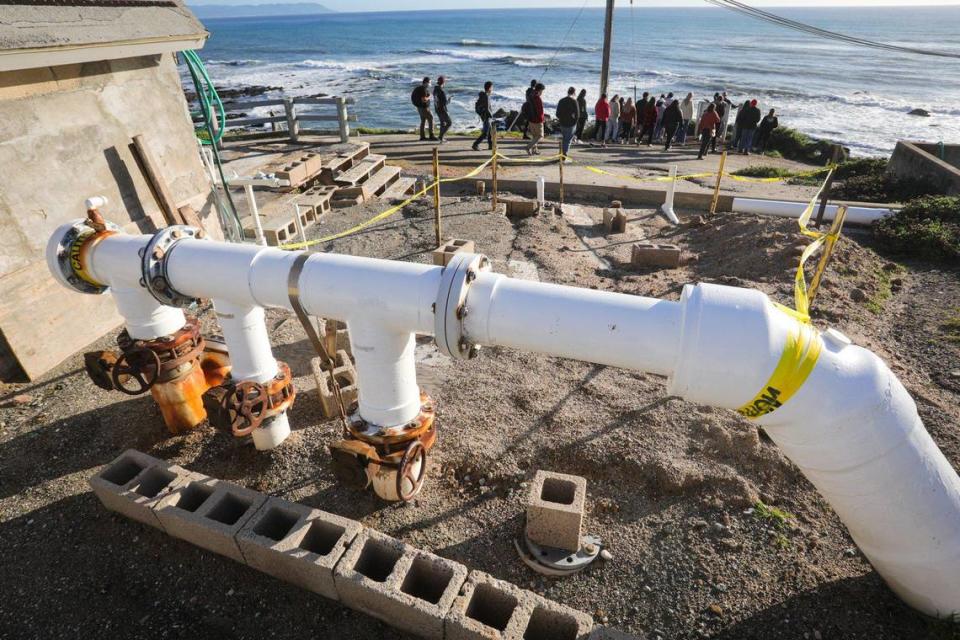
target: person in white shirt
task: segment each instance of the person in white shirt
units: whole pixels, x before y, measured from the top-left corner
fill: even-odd
[[[610,102],[611,115],[607,125],[606,138],[607,142],[615,143],[619,140],[621,105],[620,99],[618,95],[614,95]]]
[[[680,103],[680,108],[683,119],[682,123],[677,132],[676,139],[676,144],[685,145],[690,123],[694,116],[694,110],[693,93],[688,93],[686,97]]]

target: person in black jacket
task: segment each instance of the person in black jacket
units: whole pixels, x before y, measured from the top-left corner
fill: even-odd
[[[556,115],[560,125],[562,140],[562,155],[567,156],[573,138],[580,119],[580,111],[578,103],[575,97],[576,91],[575,87],[570,87],[567,92],[567,96],[559,101],[557,106]]]
[[[759,148],[761,155],[765,153],[769,144],[773,129],[779,128],[779,121],[775,109],[770,109],[768,115],[764,117],[759,126],[755,142],[755,146]]]
[[[758,102],[754,99],[742,108],[742,120],[740,123],[740,133],[739,150],[741,154],[750,155],[756,131],[762,117],[762,113],[757,106]]]
[[[425,132],[426,125],[429,124],[429,140],[436,140],[433,130],[433,117],[430,108],[431,97],[429,88],[431,81],[429,77],[425,77],[420,85],[414,89],[411,95],[411,101],[418,111],[420,118],[420,140],[423,141],[428,139]]]
[[[523,139],[530,139],[529,133],[531,112],[532,102],[532,98],[535,92],[538,81],[534,78],[526,90],[525,97],[525,102],[521,109],[521,113],[524,117],[524,123],[522,129]]]
[[[578,143],[582,140],[584,130],[589,118],[588,111],[588,107],[586,99],[587,91],[582,89],[577,98],[577,102],[579,113],[579,118],[575,135],[575,138]]]
[[[444,137],[446,133],[452,125],[452,120],[449,115],[448,110],[449,100],[444,89],[445,81],[445,77],[440,75],[437,79],[433,94],[434,107],[436,111],[439,121],[439,141],[442,145],[445,142]]]
[[[666,133],[666,139],[665,150],[669,150],[679,128],[683,122],[683,115],[680,106],[680,100],[673,100],[666,108],[662,118],[661,125]]]
[[[492,115],[489,98],[493,88],[493,82],[487,81],[484,85],[484,90],[480,92],[477,100],[475,104],[475,111],[482,121],[482,129],[479,136],[472,146],[474,151],[479,151],[479,146],[486,138],[489,148],[492,149],[491,124]]]

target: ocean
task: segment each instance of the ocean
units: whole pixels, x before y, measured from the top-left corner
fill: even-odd
[[[600,8],[392,12],[388,13],[336,13],[304,17],[209,19],[205,23],[212,36],[201,54],[217,86],[265,85],[282,87],[289,96],[322,93],[353,96],[360,126],[409,129],[419,122],[408,95],[423,76],[447,76],[454,130],[474,128],[479,124],[472,107],[484,80],[494,81],[493,108],[519,108],[530,80],[541,79],[547,87],[545,101],[550,109],[570,86],[586,87],[591,108],[597,97],[601,59],[603,12]],[[718,8],[648,8],[621,6],[616,12],[610,92],[630,96],[644,91],[708,97],[724,89],[735,103],[755,97],[763,110],[778,109],[781,125],[848,145],[856,155],[888,155],[899,138],[960,143],[960,59],[935,58],[855,47],[794,32]],[[960,52],[960,7],[782,8],[773,11],[817,26],[888,43]],[[928,110],[932,118],[906,115],[914,107]]]

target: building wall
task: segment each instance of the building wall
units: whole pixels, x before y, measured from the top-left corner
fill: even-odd
[[[960,145],[946,145],[944,151],[944,160],[940,160],[938,145],[899,141],[888,164],[888,171],[900,177],[924,179],[933,183],[946,195],[960,195]]]
[[[121,323],[109,298],[75,294],[57,286],[47,272],[43,259],[45,245],[53,230],[63,222],[85,216],[84,200],[91,195],[105,195],[110,202],[103,212],[106,218],[133,232],[151,232],[164,224],[162,213],[130,149],[132,137],[141,133],[159,164],[178,206],[190,204],[199,212],[207,232],[214,237],[223,237],[217,217],[210,203],[209,184],[201,163],[173,55],[165,55],[0,73],[0,334],[0,375],[7,377],[19,367],[32,379]]]

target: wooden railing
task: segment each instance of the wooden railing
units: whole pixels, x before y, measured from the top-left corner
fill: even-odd
[[[347,105],[355,104],[353,98],[335,97],[304,97],[226,102],[227,112],[246,111],[261,107],[282,106],[285,111],[282,115],[228,119],[224,124],[226,129],[270,124],[274,132],[286,134],[292,142],[297,142],[301,133],[311,128],[308,123],[329,122],[337,122],[341,142],[347,142],[350,134],[349,122],[357,122],[356,114],[348,114]],[[334,106],[335,113],[298,113],[298,105],[315,105]],[[281,127],[276,125],[285,125],[285,130]]]

